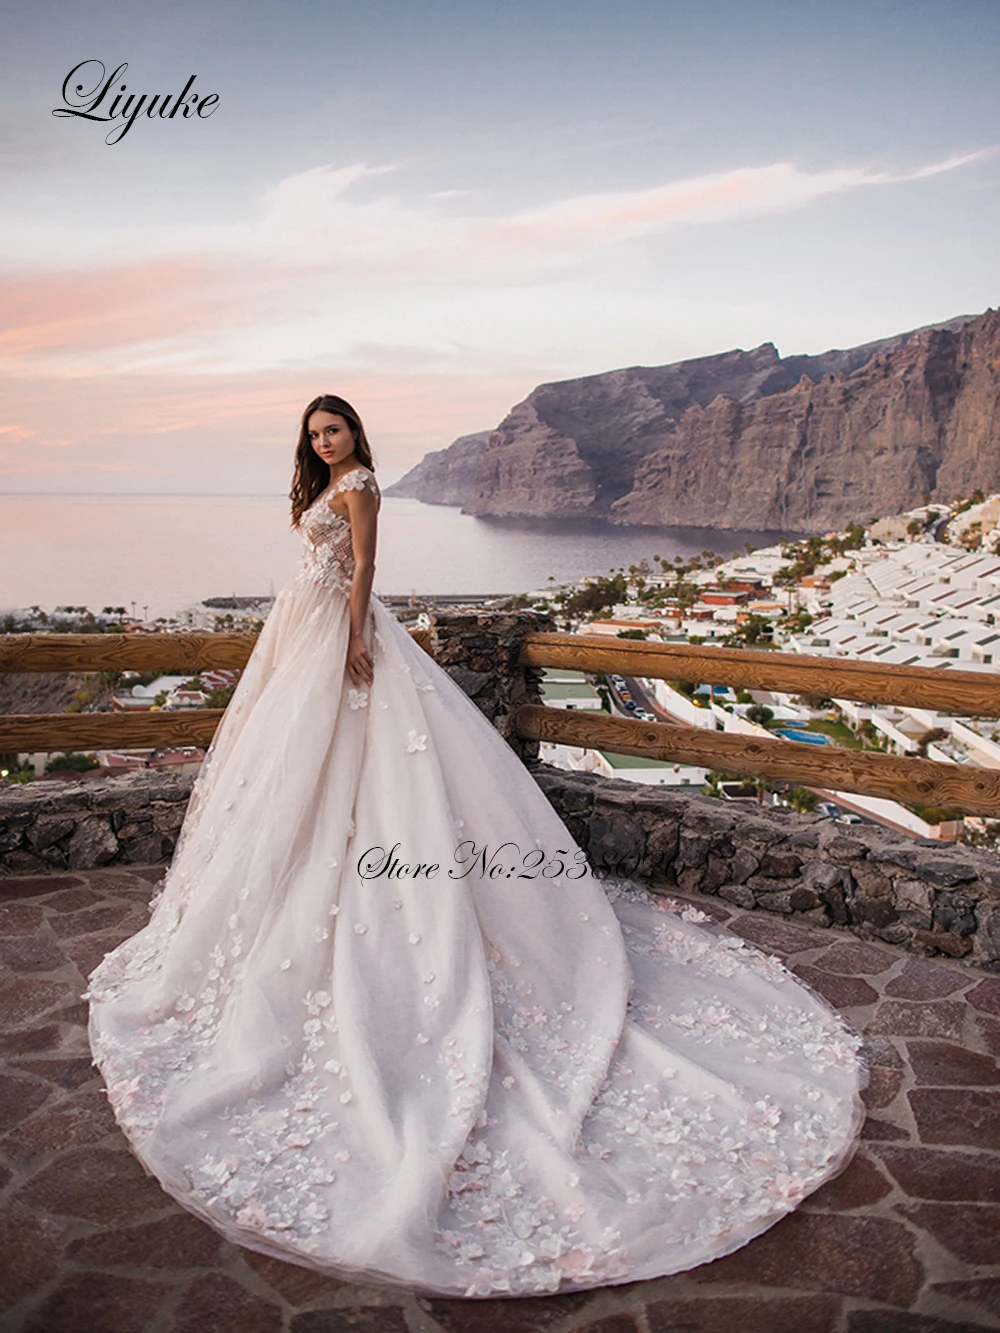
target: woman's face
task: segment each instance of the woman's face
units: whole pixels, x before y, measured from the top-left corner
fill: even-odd
[[[331,467],[344,461],[354,454],[355,442],[347,421],[341,414],[317,410],[308,419],[307,426],[310,442],[315,452]]]

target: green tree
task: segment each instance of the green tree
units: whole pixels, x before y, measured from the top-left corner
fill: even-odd
[[[807,813],[815,810],[819,803],[819,798],[815,793],[808,789],[800,787],[793,787],[787,794],[787,798],[793,809],[800,813]]]
[[[757,613],[753,612],[735,627],[734,631],[723,639],[724,646],[743,647],[762,647],[767,648],[773,646],[773,623]]]
[[[622,572],[609,577],[597,578],[583,587],[557,596],[555,602],[565,616],[573,620],[592,618],[626,600],[628,592],[627,580]]]
[[[642,599],[647,604],[670,609],[676,624],[680,625],[684,616],[698,599],[700,592],[699,584],[691,576],[714,569],[722,559],[713,551],[706,549],[699,554],[687,557],[675,556],[672,560],[655,554],[652,561],[660,567],[662,584],[652,584],[644,587]]]
[[[801,633],[805,631],[813,621],[813,616],[807,611],[800,609],[785,618],[781,625],[786,632],[793,633]]]
[[[768,727],[774,717],[774,711],[766,705],[759,703],[754,703],[747,708],[746,715],[747,720],[761,726]]]
[[[206,696],[205,706],[210,709],[221,708],[226,708],[231,700],[236,688],[235,684],[233,685],[216,687],[209,691]]]
[[[76,752],[54,756],[45,765],[45,772],[60,771],[87,771],[99,767],[99,762],[95,753],[87,754]]]
[[[610,689],[606,677],[602,672],[593,677],[588,676],[587,679],[592,679],[594,684],[595,689],[601,702],[601,709],[609,714],[613,713]]]

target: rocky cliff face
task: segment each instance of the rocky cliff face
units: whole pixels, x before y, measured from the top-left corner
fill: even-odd
[[[459,437],[447,449],[430,452],[400,480],[387,488],[384,493],[388,497],[417,499],[426,503],[457,506],[465,505],[475,490],[476,476],[480,456],[485,448],[491,432],[487,430]]]
[[[63,672],[26,673],[0,673],[0,715],[15,714],[40,714],[65,712],[76,700],[76,691],[84,685],[85,677],[79,673]]]
[[[725,397],[687,411],[671,435],[636,468],[630,493],[612,506],[612,521],[633,524],[689,524],[821,532],[915,506],[927,494],[947,501],[978,487],[991,491],[1000,488],[1000,313],[990,311],[958,328],[927,329],[912,336],[901,346],[877,353],[856,370],[825,375],[816,382],[805,373],[794,387],[745,403]]]
[[[823,531],[917,504],[926,493],[946,499],[975,488],[1000,489],[1000,315],[992,310],[979,317],[964,317],[850,349],[782,359],[772,344],[658,367],[637,367],[540,386],[514,408],[482,447],[482,432],[430,456],[388,492],[440,503],[464,503],[466,512],[486,516],[594,516],[625,524]]]

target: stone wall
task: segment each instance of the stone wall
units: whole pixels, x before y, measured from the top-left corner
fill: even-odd
[[[109,864],[154,865],[170,861],[194,780],[194,774],[168,774],[140,770],[100,780],[38,780],[24,784],[6,784],[0,788],[0,876],[41,874],[57,869],[86,869]]]
[[[521,640],[525,633],[554,629],[550,616],[533,612],[470,612],[432,615],[432,651],[435,659],[475,703],[523,760],[538,759],[539,743],[521,740],[514,734],[513,717],[517,708],[524,704],[543,703],[540,684],[544,673],[538,669],[521,667],[518,663]]]
[[[535,778],[599,873],[631,876],[656,888],[671,887],[713,895],[744,908],[757,908],[816,925],[845,927],[863,938],[879,939],[923,953],[962,958],[991,972],[1000,972],[1000,862],[994,853],[911,838],[876,825],[841,826],[822,816],[695,795],[531,764]]]

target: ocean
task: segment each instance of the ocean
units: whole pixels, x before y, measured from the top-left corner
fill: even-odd
[[[0,494],[0,612],[36,605],[49,612],[58,605],[85,606],[98,613],[104,606],[122,606],[146,618],[169,617],[209,596],[270,596],[294,575],[302,542],[289,524],[286,496],[106,495]],[[691,528],[642,529],[613,527],[596,520],[501,520],[473,518],[455,509],[404,499],[385,499],[380,516],[375,592],[384,595],[517,593],[573,581],[585,575],[603,575],[656,554],[672,558],[711,549],[726,555],[777,541],[778,534]]]

